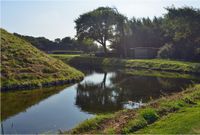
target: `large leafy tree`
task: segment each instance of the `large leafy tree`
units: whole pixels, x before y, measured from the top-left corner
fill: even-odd
[[[199,54],[196,53],[198,49],[199,47],[200,49],[200,11],[199,9],[195,9],[190,7],[178,8],[170,7],[172,8],[167,8],[168,12],[164,17],[164,29],[165,31],[167,36],[172,40],[168,41],[171,42],[173,50],[174,50],[174,58],[183,59],[198,59],[200,58]]]
[[[78,39],[82,40],[85,39],[91,39],[97,42],[103,46],[105,54],[107,53],[107,48],[108,42],[112,42],[114,38],[117,33],[117,28],[119,17],[121,17],[117,11],[116,9],[108,7],[99,7],[99,8],[81,15],[80,16],[79,18],[75,20],[76,25],[77,35]]]

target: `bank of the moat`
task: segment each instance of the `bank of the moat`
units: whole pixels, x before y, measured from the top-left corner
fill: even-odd
[[[93,117],[98,114],[111,114],[127,108],[132,109],[140,107],[142,105],[166,95],[179,92],[193,84],[200,82],[199,77],[191,74],[176,74],[172,77],[171,72],[163,72],[147,70],[141,70],[117,69],[87,68],[80,67],[78,68],[87,76],[80,82],[70,86],[55,87],[35,90],[22,90],[6,92],[1,93],[2,101],[2,112],[1,114],[4,133],[56,133],[60,129],[63,131],[70,130],[85,120]],[[133,104],[129,104],[130,100]]]

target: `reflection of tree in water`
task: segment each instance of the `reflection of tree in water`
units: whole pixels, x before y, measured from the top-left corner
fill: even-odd
[[[162,87],[162,91],[166,93],[169,93],[181,91],[181,90],[186,88],[187,86],[188,88],[188,85],[192,84],[192,81],[187,79],[180,79],[182,78],[176,79],[178,78],[174,79],[176,78],[171,79],[165,78],[157,78],[157,79],[159,83]]]
[[[123,103],[130,100],[135,102],[139,102],[142,99],[143,102],[147,102],[150,98],[158,98],[163,92],[164,90],[164,93],[170,93],[175,92],[181,90],[182,87],[184,87],[188,86],[191,82],[190,80],[185,79],[159,78],[155,77],[137,76],[129,75],[125,74],[122,72],[116,72],[116,74],[115,75],[108,78],[107,73],[104,73],[104,76],[101,83],[96,84],[91,81],[86,82],[78,85],[77,90],[76,105],[77,105],[84,111],[94,113],[109,112],[118,110],[122,108],[123,107]],[[107,82],[109,78],[111,83],[110,86],[106,85],[106,80]]]
[[[104,73],[104,76],[102,82],[95,84],[91,82],[87,82],[78,85],[77,90],[76,105],[78,105],[84,111],[86,111],[94,113],[98,113],[114,111],[119,110],[122,106],[118,99],[118,95],[114,93],[116,93],[116,89],[112,88],[114,87],[106,86],[107,74],[108,73]]]

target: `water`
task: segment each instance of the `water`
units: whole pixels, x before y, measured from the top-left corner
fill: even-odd
[[[80,82],[71,86],[54,87],[46,89],[23,91],[17,91],[2,93],[2,120],[1,126],[3,126],[4,133],[49,133],[56,133],[60,129],[64,131],[72,128],[84,120],[92,117],[96,114],[103,113],[114,112],[124,108],[134,109],[146,103],[150,100],[158,98],[163,95],[167,95],[176,92],[180,91],[190,85],[199,81],[194,79],[174,78],[157,77],[147,76],[132,75],[120,70],[115,70],[82,70],[87,74],[83,81]]]

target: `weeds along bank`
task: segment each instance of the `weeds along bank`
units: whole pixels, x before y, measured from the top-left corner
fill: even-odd
[[[175,134],[188,133],[200,133],[200,127],[199,129],[200,121],[199,122],[200,114],[200,84],[198,84],[189,88],[182,92],[169,96],[163,97],[155,101],[153,101],[148,104],[147,105],[135,110],[124,110],[117,112],[113,114],[99,115],[91,119],[85,121],[72,130],[67,132],[68,133],[81,134],[86,133],[104,133],[108,134],[115,133],[121,134],[138,133],[142,134],[143,133],[168,133],[172,134],[177,133]]]
[[[131,68],[148,69],[157,70],[170,71],[177,72],[196,73],[200,73],[200,63],[187,62],[181,61],[170,60],[158,59],[126,59],[108,58],[97,57],[91,56],[66,55],[62,54],[64,55],[52,55],[52,56],[61,60],[71,65],[83,65],[102,66],[107,66],[120,67]]]
[[[44,87],[64,84],[65,83],[71,83],[80,80],[84,77],[84,74],[59,60],[51,57],[40,51],[34,47],[29,43],[13,35],[2,29],[0,29],[1,33],[1,89],[3,90],[16,89],[26,89],[40,87]]]

